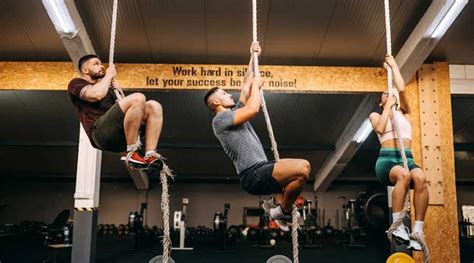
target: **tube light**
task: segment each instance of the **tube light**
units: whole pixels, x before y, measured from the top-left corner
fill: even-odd
[[[73,22],[69,12],[63,0],[42,0],[43,5],[47,12],[54,25],[57,32],[64,35],[74,35],[77,31],[77,30]]]
[[[429,28],[427,35],[431,38],[439,39],[439,38],[443,37],[446,32],[450,27],[454,21],[458,16],[468,2],[468,0],[448,0],[446,4],[440,11],[437,18]]]
[[[372,126],[368,118],[363,123],[359,129],[356,133],[353,140],[357,142],[358,143],[360,143],[366,140],[366,139],[371,132],[372,130]]]

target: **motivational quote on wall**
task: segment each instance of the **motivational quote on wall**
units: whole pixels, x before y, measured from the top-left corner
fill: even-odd
[[[226,66],[220,66],[204,65],[196,66],[192,65],[188,66],[184,65],[171,66],[170,64],[169,69],[165,69],[159,76],[147,75],[145,78],[145,85],[163,88],[209,88],[213,87],[234,88],[239,88],[243,83],[244,77],[247,69],[245,67],[237,66],[232,67]],[[274,88],[293,89],[297,89],[297,78],[285,79],[281,77],[276,77],[272,71],[266,70],[260,71],[260,75],[264,80],[264,87]]]

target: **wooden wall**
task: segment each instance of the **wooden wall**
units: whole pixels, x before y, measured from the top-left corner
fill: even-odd
[[[383,68],[340,67],[286,66],[260,66],[261,72],[264,82],[264,88],[267,90],[285,92],[323,92],[327,93],[342,92],[383,92],[385,84],[385,74]],[[124,89],[128,88],[141,89],[176,89],[185,90],[208,89],[214,86],[218,86],[227,89],[236,89],[240,88],[246,66],[236,65],[191,65],[169,64],[117,64],[117,79]],[[65,62],[0,62],[0,89],[55,90],[65,90],[69,81],[73,78],[79,76],[75,72],[71,63]]]
[[[449,67],[447,63],[424,64],[418,73],[416,89],[409,89],[409,98],[413,106],[412,113],[412,119],[414,131],[412,147],[417,164],[422,165],[427,177],[430,194],[430,203],[427,213],[425,227],[425,240],[430,247],[431,263],[460,262],[457,207],[454,162],[453,133],[452,127],[451,96],[449,81]],[[422,262],[422,253],[415,253],[416,262]],[[429,88],[431,94],[425,94]],[[422,105],[428,103],[428,108]]]

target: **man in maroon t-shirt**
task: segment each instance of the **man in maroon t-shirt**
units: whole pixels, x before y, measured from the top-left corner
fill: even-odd
[[[122,158],[130,167],[139,169],[156,168],[161,169],[162,165],[161,157],[156,151],[157,146],[162,127],[162,107],[158,102],[151,100],[147,101],[143,93],[134,93],[129,95],[117,102],[112,88],[119,88],[118,84],[114,79],[116,75],[115,65],[110,65],[106,71],[97,55],[86,55],[79,60],[78,66],[82,78],[75,78],[69,82],[68,91],[73,104],[92,145],[100,150],[116,152],[127,152]],[[140,148],[139,131],[145,131],[145,157],[140,156],[136,151]]]

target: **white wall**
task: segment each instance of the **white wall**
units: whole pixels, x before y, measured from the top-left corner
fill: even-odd
[[[474,65],[454,65],[449,65],[450,77],[450,85],[452,94],[470,94],[470,95],[474,94]]]

